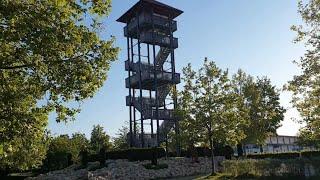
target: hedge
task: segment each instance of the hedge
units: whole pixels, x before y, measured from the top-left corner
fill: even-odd
[[[166,154],[164,149],[162,148],[133,148],[131,149],[122,150],[112,151],[107,151],[106,154],[106,159],[110,159],[114,160],[119,159],[127,159],[130,161],[136,161],[151,160],[155,158],[158,158],[165,157]],[[94,155],[89,155],[88,160],[90,162],[99,161],[99,158],[101,158],[101,155],[92,154]]]
[[[56,170],[63,169],[73,164],[72,160],[71,162],[72,156],[70,153],[60,152],[56,152],[58,153],[48,153],[46,158],[43,163],[42,170],[45,171],[51,171]]]
[[[291,159],[300,157],[300,153],[298,152],[290,152],[286,153],[273,153],[257,154],[253,154],[247,155],[247,158],[254,159],[263,159],[267,158],[276,159]]]
[[[273,153],[257,154],[253,154],[247,155],[247,158],[254,159],[263,159],[267,158],[276,159],[292,159],[301,157],[302,158],[320,157],[320,151],[303,151],[301,152],[296,152],[278,153]]]
[[[234,153],[233,149],[229,146],[225,146],[223,147],[216,147],[214,150],[214,155],[217,156],[225,156],[228,160],[229,158],[230,160]],[[206,147],[195,147],[196,155],[199,157],[211,157],[211,152],[210,148]],[[192,157],[192,152],[189,150],[182,150],[181,153],[181,157]],[[168,153],[169,157],[175,157],[177,156],[176,152],[170,152]]]
[[[252,175],[258,177],[267,176],[289,176],[302,177],[304,176],[307,168],[312,165],[315,175],[318,176],[320,175],[320,158],[316,158],[308,159],[298,158],[300,159],[254,159],[232,160],[227,160],[222,163],[224,171],[223,173],[231,175],[235,177],[246,175]]]
[[[320,151],[302,151],[301,154],[302,157],[310,158],[311,157],[320,157]]]

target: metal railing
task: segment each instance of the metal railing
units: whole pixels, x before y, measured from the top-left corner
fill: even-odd
[[[152,20],[154,25],[157,30],[161,30],[163,32],[170,32],[170,26],[171,28],[171,32],[173,32],[177,30],[177,21],[171,20],[169,23],[169,20],[165,18],[157,16],[153,16],[153,20],[152,17],[152,15],[143,13],[139,17],[139,26],[141,29],[152,26]],[[138,24],[138,20],[135,18],[126,26],[124,28],[124,35],[126,36],[131,35],[135,35]],[[171,21],[171,26],[170,24]]]

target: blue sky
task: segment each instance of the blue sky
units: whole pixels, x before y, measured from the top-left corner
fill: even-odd
[[[297,11],[297,1],[291,0],[270,0],[266,1],[238,0],[223,0],[218,1],[208,0],[195,1],[187,0],[159,0],[163,2],[183,10],[184,14],[177,18],[178,24],[178,30],[174,35],[179,38],[179,47],[176,51],[176,61],[177,71],[182,71],[180,70],[190,62],[196,69],[202,64],[205,57],[216,62],[220,68],[229,68],[230,72],[234,73],[240,68],[254,76],[268,76],[279,89],[299,71],[296,65],[291,62],[303,55],[304,49],[302,45],[293,44],[295,33],[289,30],[292,25],[301,23],[301,19]],[[77,115],[76,121],[67,123],[55,123],[53,116],[50,117],[49,128],[54,135],[65,134],[71,134],[75,132],[81,132],[89,136],[93,125],[100,123],[111,136],[115,136],[118,129],[128,121],[128,109],[125,105],[125,97],[128,93],[124,81],[127,74],[124,70],[124,62],[126,58],[126,40],[123,36],[123,24],[115,21],[138,0],[113,0],[113,8],[109,17],[104,19],[104,29],[101,33],[102,38],[107,39],[112,35],[116,37],[116,46],[121,48],[118,61],[113,63],[104,86],[93,98],[84,102],[82,106],[82,112]],[[290,106],[290,93],[281,92],[281,104],[288,109],[282,126],[277,132],[282,135],[296,135],[299,125],[290,119],[299,118],[297,112]]]

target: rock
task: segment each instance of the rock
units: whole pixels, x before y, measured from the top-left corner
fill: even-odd
[[[143,165],[150,163],[150,161],[130,162],[127,160],[106,160],[107,167],[102,168],[98,170],[99,162],[90,163],[86,169],[75,170],[75,167],[69,167],[63,170],[50,172],[46,174],[41,175],[31,179],[48,180],[55,180],[66,179],[70,180],[81,179],[98,180],[121,179],[148,179],[165,178],[169,178],[183,176],[190,176],[198,174],[205,174],[210,173],[211,167],[211,162],[209,158],[201,157],[199,159],[199,163],[194,163],[188,158],[167,158],[169,159],[162,158],[157,161],[161,164],[167,164],[169,168],[157,170],[151,170],[145,169]],[[216,157],[216,165],[219,162],[224,160],[224,158]],[[90,169],[95,169],[97,170],[90,171]]]

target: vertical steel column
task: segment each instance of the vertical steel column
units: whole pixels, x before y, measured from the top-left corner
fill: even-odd
[[[133,141],[132,124],[132,101],[131,90],[132,92],[131,85],[131,64],[130,49],[131,49],[130,46],[130,40],[128,35],[127,40],[127,53],[128,59],[127,59],[129,66],[128,74],[129,80],[129,101],[130,99],[129,104],[129,118],[130,140],[130,147],[134,146],[133,145]],[[128,26],[129,22],[128,24],[127,22],[127,28]]]
[[[156,111],[156,119],[157,133],[156,131],[157,137],[157,145],[159,148],[160,144],[160,140],[159,127],[160,127],[159,120],[159,104],[158,95],[157,74],[156,55],[154,34],[155,32],[153,9],[151,9],[151,15],[152,33],[152,38],[153,50],[154,68],[154,87],[155,93]]]
[[[173,40],[172,23],[173,20],[170,16],[169,19],[169,25],[170,39],[171,57],[172,75],[172,81],[174,81],[175,75],[175,57],[173,45]],[[176,146],[177,155],[180,156],[180,144],[179,140],[180,130],[179,123],[177,118],[174,114],[175,127],[176,139],[177,148]],[[175,92],[176,94],[176,86],[174,83],[173,87],[174,93],[173,98],[174,108],[174,112],[177,108],[177,98]]]
[[[133,108],[133,123],[134,127],[133,125],[134,139],[134,143],[136,140],[137,127],[136,122],[136,109],[134,105]],[[134,53],[133,46],[134,48],[133,43],[133,39],[131,36],[130,40],[131,52],[131,63],[134,64]],[[133,101],[135,101],[135,90],[134,88],[132,89],[133,93]],[[135,143],[134,144],[135,146]]]
[[[141,131],[141,147],[144,147],[144,136],[143,113],[144,109],[143,108],[143,104],[142,100],[143,96],[142,87],[142,71],[141,56],[141,52],[140,35],[139,19],[139,15],[137,12],[136,16],[137,20],[137,29],[138,47],[138,54],[139,72],[139,81],[140,99],[140,105],[141,109],[140,113]]]
[[[147,45],[147,49],[148,65],[148,73],[151,73],[151,69],[150,68],[151,65],[150,60],[150,47],[148,43]],[[151,129],[151,138],[155,137],[154,136],[153,127],[153,119],[152,115],[150,121],[151,125],[150,123]],[[149,95],[151,105],[152,103],[152,90],[149,90]],[[151,113],[152,111],[152,104],[151,106]]]

